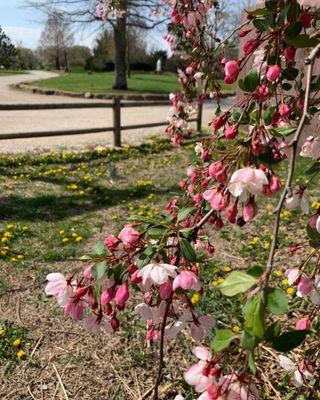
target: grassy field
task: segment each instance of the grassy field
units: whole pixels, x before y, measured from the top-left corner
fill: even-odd
[[[7,70],[0,70],[0,78],[1,76],[5,76],[16,75],[23,74],[27,73],[25,71],[21,71]]]
[[[114,73],[112,72],[93,73],[90,76],[88,73],[79,71],[75,72],[72,72],[67,75],[39,81],[32,83],[37,86],[74,92],[106,93],[115,92],[112,88],[114,81]],[[166,73],[162,75],[157,75],[153,73],[143,73],[133,72],[131,78],[128,79],[129,93],[156,93],[167,94],[179,90],[179,86],[177,80],[177,76],[172,73]],[[226,85],[222,81],[222,90],[233,90],[233,85]]]
[[[179,192],[178,184],[185,174],[185,169],[194,157],[193,143],[174,150],[168,142],[156,142],[139,147],[118,151],[109,149],[70,154],[64,153],[33,156],[0,156],[1,209],[0,246],[0,329],[4,332],[0,338],[0,383],[0,398],[14,400],[34,398],[39,399],[64,398],[55,369],[59,373],[70,399],[89,400],[118,400],[139,399],[152,387],[157,354],[154,347],[147,346],[144,339],[145,327],[138,319],[128,318],[123,324],[119,333],[113,336],[103,333],[98,339],[84,332],[81,324],[66,319],[54,300],[47,298],[43,291],[45,275],[52,271],[68,272],[80,266],[75,259],[91,248],[96,241],[120,228],[130,216],[157,217],[166,202]],[[197,303],[199,310],[212,313],[224,327],[241,328],[241,319],[232,319],[234,303],[221,298],[217,286],[230,270],[256,265],[265,265],[271,241],[272,202],[270,198],[257,220],[241,229],[229,225],[217,234],[212,232],[212,242],[216,249],[213,261],[200,267],[203,279],[209,283],[203,298]],[[171,400],[177,392],[186,388],[182,378],[183,369],[194,360],[191,351],[193,343],[182,334],[179,340],[181,347],[174,342],[168,344],[166,382],[161,387],[162,399]],[[302,233],[303,219],[298,213],[285,211],[280,216],[285,223],[281,230],[281,242],[273,280],[279,280],[286,290],[289,285],[284,279],[284,260],[288,259],[288,249]],[[268,377],[284,394],[283,399],[287,399],[288,388],[280,382],[273,369],[274,359],[261,351]],[[275,399],[266,381],[266,399]],[[298,252],[290,255],[293,266],[299,256]],[[16,347],[11,344],[18,338],[22,342]],[[19,350],[26,353],[23,357],[16,356]],[[298,232],[295,226],[297,220],[301,223]],[[288,294],[290,301],[296,301],[295,296]],[[316,200],[316,192],[310,200]]]

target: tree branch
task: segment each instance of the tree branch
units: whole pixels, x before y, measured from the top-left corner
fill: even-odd
[[[303,112],[299,125],[292,140],[289,144],[291,151],[289,162],[289,168],[285,187],[280,198],[275,211],[276,215],[273,232],[273,240],[271,246],[267,264],[266,279],[267,283],[273,268],[275,254],[278,242],[280,223],[280,216],[285,200],[287,194],[291,186],[294,174],[296,157],[297,156],[298,142],[302,133],[305,122],[308,115],[309,100],[310,94],[312,75],[315,60],[320,54],[320,44],[318,44],[311,52],[305,60],[305,65],[308,66]]]

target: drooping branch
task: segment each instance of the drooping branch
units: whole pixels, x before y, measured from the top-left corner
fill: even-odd
[[[300,122],[293,138],[288,146],[290,149],[289,168],[285,186],[283,190],[275,211],[276,215],[274,225],[273,234],[273,238],[269,254],[267,265],[266,282],[267,282],[273,268],[275,254],[278,243],[280,224],[280,215],[287,195],[291,187],[295,169],[295,165],[298,147],[298,143],[302,133],[308,114],[309,102],[313,69],[316,58],[320,56],[320,44],[318,44],[310,53],[308,57],[304,60],[307,67],[307,72],[305,96],[302,116]]]

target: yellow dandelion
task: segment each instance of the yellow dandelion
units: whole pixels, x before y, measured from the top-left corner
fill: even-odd
[[[74,232],[70,235],[75,238],[79,235],[78,234]]]
[[[229,272],[233,269],[229,266],[225,266],[224,269],[224,271]]]
[[[287,286],[289,283],[288,279],[284,279],[283,278],[282,283],[283,286]]]
[[[256,237],[252,238],[252,239],[249,243],[254,245],[258,243],[260,239],[258,238],[260,237]]]
[[[14,225],[12,224],[10,224],[6,226],[8,227],[6,228],[10,229],[14,228]]]
[[[269,249],[270,247],[270,243],[269,242],[265,242],[263,245],[264,250],[265,249]]]
[[[225,279],[223,278],[219,278],[217,282],[219,283],[217,284],[219,284],[223,283]]]
[[[19,260],[23,260],[24,259],[24,255],[17,255],[17,259]]]
[[[295,293],[295,289],[293,287],[289,287],[290,288],[287,288],[286,292],[288,293],[286,294],[293,295]]]
[[[113,215],[112,218],[113,221],[115,221],[119,219],[117,215]]]
[[[195,293],[191,298],[191,302],[192,304],[196,304],[199,300],[200,297],[198,293]]]
[[[20,338],[16,338],[18,339],[15,339],[13,343],[12,343],[14,347],[18,347],[21,343],[21,339]]]
[[[27,226],[23,226],[22,229],[24,231],[29,230],[29,227]]]
[[[26,353],[22,350],[20,350],[17,354],[17,356],[19,359],[23,357],[25,354]]]
[[[81,236],[77,236],[75,240],[77,241],[75,242],[79,242],[83,239],[82,238]]]
[[[65,230],[60,230],[59,233],[60,235],[64,235],[65,234]]]
[[[278,270],[277,269],[274,273],[277,277],[281,277],[283,273],[282,271]]]
[[[12,257],[11,259],[10,257],[10,262],[15,262],[18,260],[14,257]]]
[[[214,287],[215,287],[220,283],[218,281],[214,281],[210,284]]]
[[[0,329],[0,336],[3,336],[5,332],[3,329]]]
[[[14,235],[10,232],[8,231],[4,233],[4,237],[7,237],[8,238],[13,236]]]
[[[238,325],[234,325],[232,328],[232,331],[236,333],[238,333],[240,331],[240,327]]]
[[[63,237],[62,242],[65,243],[69,242],[69,238],[64,238]]]

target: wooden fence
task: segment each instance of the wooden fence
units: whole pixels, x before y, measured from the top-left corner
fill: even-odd
[[[11,139],[17,139],[43,137],[88,134],[103,132],[113,132],[113,144],[117,147],[121,147],[121,132],[124,130],[130,130],[144,128],[148,128],[166,125],[168,121],[131,125],[122,126],[121,121],[121,108],[136,107],[146,107],[171,105],[171,102],[167,101],[140,101],[134,102],[121,100],[119,97],[115,97],[112,103],[102,102],[71,103],[33,104],[0,104],[0,111],[35,110],[74,109],[103,108],[113,109],[113,126],[97,128],[79,129],[70,130],[35,132],[20,132],[16,133],[0,134],[0,140]],[[197,122],[197,131],[200,132],[202,124],[202,106],[199,106],[197,117],[189,120],[189,122]]]

